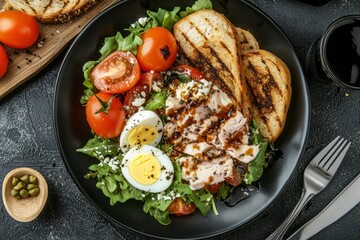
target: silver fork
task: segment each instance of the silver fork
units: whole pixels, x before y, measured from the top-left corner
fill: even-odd
[[[318,193],[327,186],[329,182],[332,178],[337,170],[350,146],[351,142],[347,144],[347,140],[342,139],[338,136],[320,152],[313,158],[306,168],[304,174],[304,185],[301,198],[297,204],[294,209],[287,218],[267,239],[268,240],[272,239],[281,240],[288,229],[300,212],[305,205],[312,197]]]

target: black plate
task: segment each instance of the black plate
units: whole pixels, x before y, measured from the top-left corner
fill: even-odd
[[[174,1],[162,0],[151,0],[145,1],[135,0],[121,2],[101,14],[89,24],[75,40],[69,50],[63,62],[57,79],[54,109],[55,128],[59,147],[65,164],[71,176],[81,191],[96,208],[109,219],[122,226],[142,234],[163,238],[201,238],[213,236],[232,230],[247,222],[255,217],[271,204],[285,186],[295,169],[303,151],[309,124],[309,100],[307,87],[302,70],[297,57],[291,44],[285,35],[271,19],[258,9],[249,3],[241,1],[220,1],[228,4],[219,4],[214,1],[214,9],[226,15],[235,25],[249,30],[253,33],[260,43],[261,48],[271,51],[286,62],[292,74],[292,88],[294,89],[286,126],[283,133],[276,143],[283,152],[285,157],[277,162],[270,171],[263,176],[261,191],[232,208],[227,207],[221,201],[217,205],[220,214],[216,217],[211,211],[206,218],[199,213],[186,217],[172,218],[172,224],[168,226],[163,226],[142,211],[142,202],[130,201],[124,204],[118,204],[110,207],[109,201],[95,185],[95,180],[86,180],[82,177],[88,172],[88,166],[98,161],[76,152],[76,149],[83,146],[91,136],[90,130],[85,119],[85,109],[78,103],[83,91],[82,81],[83,81],[82,65],[89,60],[98,59],[99,51],[105,37],[112,36],[118,31],[128,27],[140,17],[145,16],[146,8],[156,9],[160,7],[171,9],[175,6],[190,6],[194,1],[178,0]]]

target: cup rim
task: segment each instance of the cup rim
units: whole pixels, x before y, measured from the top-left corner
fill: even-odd
[[[319,51],[320,61],[322,69],[325,73],[327,76],[329,78],[339,85],[352,89],[360,90],[360,87],[355,87],[357,86],[350,85],[342,81],[337,77],[330,66],[328,62],[328,59],[326,53],[326,46],[328,42],[330,36],[333,32],[335,30],[339,27],[349,23],[351,22],[358,21],[360,22],[360,14],[349,14],[351,15],[346,15],[335,20],[329,25],[323,34],[320,40],[319,47]]]

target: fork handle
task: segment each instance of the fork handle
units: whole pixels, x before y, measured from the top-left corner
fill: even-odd
[[[288,229],[305,205],[314,195],[314,194],[309,192],[304,188],[300,199],[297,204],[293,210],[290,214],[278,228],[265,240],[281,240]]]

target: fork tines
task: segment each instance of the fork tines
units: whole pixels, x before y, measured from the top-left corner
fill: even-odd
[[[340,164],[342,159],[345,155],[347,151],[350,146],[351,142],[350,141],[347,145],[347,141],[343,138],[340,139],[340,136],[338,136],[321,151],[315,158],[313,162],[319,167],[324,170],[330,174],[333,175]]]

